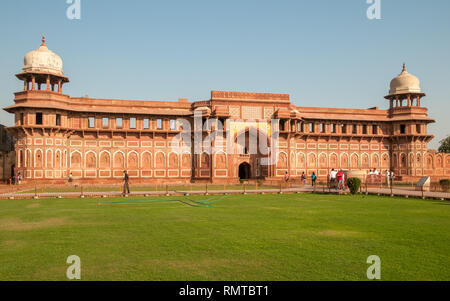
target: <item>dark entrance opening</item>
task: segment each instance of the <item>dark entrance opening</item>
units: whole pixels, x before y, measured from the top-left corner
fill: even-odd
[[[242,179],[250,179],[251,174],[250,173],[250,164],[249,164],[246,162],[245,162],[239,165],[239,178]]]

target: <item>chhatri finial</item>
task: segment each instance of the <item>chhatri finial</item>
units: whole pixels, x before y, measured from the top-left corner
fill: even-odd
[[[46,41],[45,36],[43,33],[42,38],[42,42],[41,46],[46,46],[45,41]]]
[[[403,68],[402,72],[406,72],[407,71],[406,68],[406,63],[403,63]]]

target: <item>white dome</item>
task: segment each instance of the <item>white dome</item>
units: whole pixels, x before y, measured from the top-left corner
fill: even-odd
[[[398,94],[417,93],[421,93],[420,82],[420,81],[416,76],[409,74],[406,70],[406,66],[404,63],[402,73],[396,77],[391,81],[389,94],[392,95]]]
[[[63,69],[63,64],[62,60],[58,55],[53,52],[49,50],[45,44],[45,36],[42,39],[42,45],[37,49],[30,52],[25,55],[24,60],[23,72],[32,72],[47,73],[62,76],[64,76]]]

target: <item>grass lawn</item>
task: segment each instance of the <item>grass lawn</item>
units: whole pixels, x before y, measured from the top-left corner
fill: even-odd
[[[378,255],[381,259],[381,280],[450,280],[450,203],[441,201],[370,196],[345,196],[306,194],[266,195],[206,196],[146,198],[142,197],[128,198],[14,200],[0,200],[0,280],[66,280],[66,260],[69,255],[78,255],[81,259],[82,280],[366,280],[367,260],[368,255]]]

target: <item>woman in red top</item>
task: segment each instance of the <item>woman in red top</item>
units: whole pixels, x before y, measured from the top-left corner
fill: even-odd
[[[341,170],[337,173],[336,178],[338,182],[338,186],[340,191],[344,186],[343,179],[344,174],[342,170]]]

